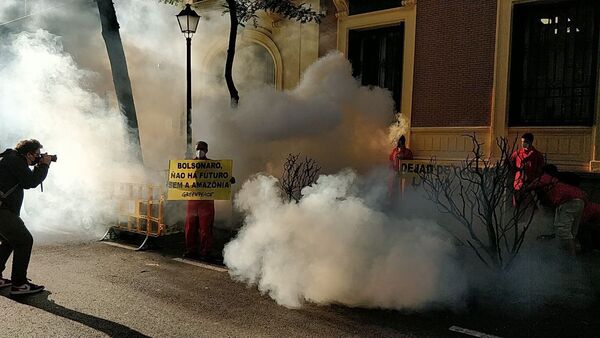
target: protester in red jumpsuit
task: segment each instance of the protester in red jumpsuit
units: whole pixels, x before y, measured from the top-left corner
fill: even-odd
[[[211,253],[213,238],[213,226],[215,213],[214,200],[188,200],[185,227],[185,257],[204,260],[211,260],[210,252]],[[198,141],[196,148],[196,160],[209,160],[206,156],[208,149],[208,144],[203,141]]]
[[[519,191],[525,186],[542,175],[542,168],[545,162],[544,157],[533,145],[534,136],[530,133],[526,133],[522,135],[521,142],[521,148],[513,152],[510,159],[511,165],[516,171],[514,179],[514,190]]]
[[[411,150],[406,147],[406,138],[402,135],[399,139],[397,143],[397,147],[393,149],[389,156],[390,166],[390,177],[389,181],[388,194],[391,201],[396,198],[398,193],[399,185],[399,179],[400,161],[405,160],[413,160],[413,155]]]
[[[576,239],[587,198],[585,192],[579,188],[559,181],[556,177],[557,170],[554,165],[545,165],[543,168],[544,174],[530,183],[524,190],[527,191],[534,190],[543,197],[551,207],[555,208],[555,215],[553,225],[553,229],[561,243],[563,248],[567,250],[571,255],[575,255],[579,249],[579,244]],[[554,237],[546,235],[545,237]]]

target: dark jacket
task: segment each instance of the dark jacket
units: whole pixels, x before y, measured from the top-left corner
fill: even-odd
[[[47,176],[49,166],[44,164],[39,164],[35,166],[33,172],[28,166],[26,158],[15,150],[8,149],[0,155],[0,191],[6,192],[14,186],[18,184],[17,189],[4,199],[0,208],[8,210],[19,215],[23,200],[24,194],[24,189],[36,188]]]

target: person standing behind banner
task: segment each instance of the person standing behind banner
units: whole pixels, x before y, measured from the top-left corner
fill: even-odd
[[[199,259],[204,261],[215,262],[217,259],[211,256],[211,252],[213,243],[213,229],[215,213],[214,200],[189,200],[187,206],[185,228],[185,250],[184,257],[194,259]],[[208,144],[203,141],[198,141],[196,148],[196,155],[195,160],[209,160],[206,156],[208,152]],[[236,182],[233,176],[230,181],[233,185]]]
[[[391,152],[389,156],[391,174],[390,175],[388,191],[388,197],[392,200],[396,198],[397,196],[400,183],[399,176],[400,165],[400,161],[405,160],[413,160],[413,154],[411,150],[406,147],[406,139],[403,134],[399,139],[395,148]]]

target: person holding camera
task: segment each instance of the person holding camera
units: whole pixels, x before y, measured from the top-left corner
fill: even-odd
[[[32,139],[20,141],[14,149],[8,149],[0,155],[0,280],[0,288],[11,286],[10,295],[21,295],[41,292],[45,286],[32,284],[27,278],[27,272],[33,244],[33,239],[20,216],[20,211],[24,196],[24,189],[36,188],[46,178],[51,161],[57,157],[40,153],[42,146],[39,141]],[[8,258],[13,253],[12,275],[10,280],[2,277]],[[33,171],[28,167],[34,166]]]

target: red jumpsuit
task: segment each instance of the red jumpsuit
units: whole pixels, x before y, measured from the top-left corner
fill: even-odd
[[[542,175],[542,168],[544,165],[544,158],[541,152],[540,152],[531,145],[528,149],[522,148],[515,151],[511,156],[511,163],[516,170],[514,181],[514,190],[519,191],[525,185],[530,183],[534,180]]]
[[[388,198],[392,199],[396,198],[398,191],[400,183],[399,179],[400,161],[403,160],[413,160],[413,155],[411,150],[407,148],[402,149],[395,147],[392,151],[389,156],[390,166],[390,177],[388,181]]]
[[[215,212],[214,201],[210,200],[201,200],[199,201],[188,201],[186,216],[185,231],[185,245],[187,254],[198,254],[201,256],[209,256],[212,248],[213,234],[212,234]]]
[[[584,191],[577,187],[563,183],[557,179],[548,174],[544,174],[530,184],[529,189],[534,189],[545,195],[545,199],[549,204],[551,206],[555,208],[566,202],[574,199],[587,200],[587,197]]]
[[[214,204],[214,200],[189,200],[187,206],[185,228],[185,240],[186,254],[194,255],[198,254],[205,257],[210,255],[213,239],[213,228],[215,212]],[[207,158],[203,158],[202,159],[207,160]]]
[[[392,151],[389,156],[390,166],[390,168],[396,172],[396,174],[399,170],[399,161],[402,160],[413,160],[413,155],[411,150],[407,148],[405,148],[401,149],[397,147],[392,150]]]
[[[550,205],[555,208],[555,215],[553,225],[557,237],[562,240],[572,240],[579,234],[579,226],[587,197],[584,191],[577,187],[563,183],[548,174],[544,174],[533,182],[524,190],[537,189]]]

